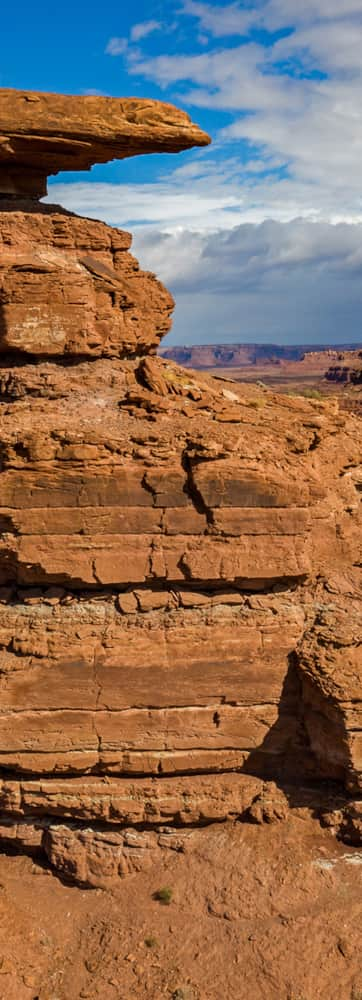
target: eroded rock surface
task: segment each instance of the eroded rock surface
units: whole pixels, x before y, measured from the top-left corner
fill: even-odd
[[[7,195],[40,197],[46,193],[46,177],[62,170],[88,170],[93,164],[148,153],[174,153],[196,146],[204,146],[210,142],[208,135],[195,125],[184,111],[163,102],[133,98],[112,98],[90,95],[80,97],[40,92],[0,89],[0,192]]]
[[[129,251],[130,235],[52,207],[16,200],[0,200],[0,402],[0,768],[0,836],[4,844],[26,851],[43,851],[57,870],[85,884],[103,885],[149,861],[193,827],[229,819],[258,823],[283,821],[302,784],[313,788],[313,809],[337,835],[358,838],[362,754],[361,721],[360,487],[361,425],[357,416],[340,414],[335,404],[279,396],[253,385],[244,386],[193,373],[153,354],[160,338],[169,328],[173,300],[153,275],[143,273]]]
[[[130,357],[155,350],[160,340],[170,330],[173,299],[154,275],[140,270],[138,263],[130,252],[131,236],[100,223],[76,217],[59,208],[38,204],[31,210],[22,199],[10,201],[0,198],[0,354],[13,354],[21,360],[25,354],[35,357],[68,360],[103,357],[114,358]],[[2,368],[2,377],[16,378],[16,371]],[[36,373],[40,379],[43,373],[39,368]]]

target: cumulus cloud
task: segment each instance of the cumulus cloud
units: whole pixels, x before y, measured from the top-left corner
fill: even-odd
[[[239,5],[234,3],[223,7],[205,3],[194,0],[185,0],[182,9],[183,13],[196,17],[199,20],[200,28],[216,37],[226,37],[230,35],[245,35],[258,18],[258,13],[256,9],[248,9]]]
[[[269,220],[258,225],[244,224],[231,230],[221,230],[213,233],[191,232],[169,233],[139,232],[135,240],[135,249],[143,265],[158,272],[175,294],[177,303],[173,333],[167,338],[167,343],[258,341],[288,343],[348,343],[360,341],[360,320],[362,305],[362,225],[314,223],[298,219],[286,224]]]
[[[135,53],[129,65],[130,74],[142,76],[155,82],[163,89],[178,89],[183,102],[201,108],[231,112],[233,121],[216,136],[217,143],[250,143],[261,162],[266,157],[278,157],[290,182],[294,183],[295,201],[302,192],[310,197],[312,208],[320,197],[321,204],[334,203],[334,216],[342,203],[349,199],[351,209],[359,217],[361,205],[359,174],[362,155],[361,101],[362,95],[362,65],[360,55],[362,20],[361,0],[307,0],[299,5],[293,0],[270,0],[244,5],[236,3],[223,7],[191,0],[184,0],[183,14],[196,18],[200,30],[206,30],[215,38],[246,35],[254,26],[280,33],[269,38],[268,44],[245,37],[242,41],[192,54],[160,55],[153,57]],[[300,202],[299,210],[304,212],[306,205]]]
[[[303,3],[298,4],[293,0],[269,0],[261,5],[262,19],[268,24],[280,26],[286,23],[290,25],[313,21],[328,21],[332,19],[342,19],[361,14],[361,5],[360,0],[303,0]],[[257,10],[260,5],[256,4]]]
[[[360,176],[362,153],[362,65],[360,53],[362,32],[362,0],[246,0],[224,4],[197,0],[183,0],[178,10],[180,35],[192,29],[192,43],[173,53],[160,49],[158,55],[147,54],[148,22],[134,26],[129,44],[125,39],[111,39],[107,51],[125,56],[129,75],[152,81],[169,99],[213,113],[224,112],[211,149],[189,154],[187,160],[152,183],[126,186],[90,184],[53,186],[52,195],[74,210],[131,228],[136,233],[135,246],[143,265],[156,270],[178,296],[173,342],[212,340],[359,341],[362,300],[362,198]],[[147,40],[142,49],[131,44]]]
[[[240,214],[240,190],[228,190],[224,179],[218,183],[217,178],[208,190],[206,183],[193,180],[190,190],[190,181],[187,174],[175,180],[171,177],[159,182],[144,184],[113,184],[80,182],[73,184],[51,184],[47,201],[58,202],[68,209],[89,217],[101,219],[111,224],[134,229],[157,225],[165,229],[176,229],[186,227],[214,228],[223,224],[228,213],[232,213],[230,225],[236,224],[234,213]]]
[[[218,228],[230,229],[242,222],[258,223],[268,218],[286,222],[300,215],[315,221],[326,220],[336,223],[343,221],[362,221],[362,200],[360,194],[360,177],[357,168],[353,184],[346,186],[343,171],[335,170],[334,180],[324,187],[315,183],[313,178],[303,177],[298,180],[279,175],[283,160],[277,155],[265,155],[263,161],[247,155],[242,163],[236,155],[219,159],[204,151],[193,159],[178,160],[179,166],[152,182],[135,184],[113,184],[82,181],[75,183],[50,182],[48,201],[60,203],[70,210],[90,217],[103,219],[110,224],[137,229],[157,226],[161,230],[178,232],[183,229],[207,231]]]
[[[155,31],[161,30],[162,26],[161,22],[154,20],[148,20],[143,22],[133,25],[130,35],[131,40],[137,42],[145,38]]]
[[[127,52],[128,48],[128,39],[124,37],[112,37],[107,44],[106,49],[106,53],[113,56],[123,55]]]
[[[143,268],[154,270],[174,293],[177,303],[173,330],[167,343],[233,342],[238,340],[307,343],[360,341],[362,301],[362,221],[332,223],[318,219],[296,218],[291,195],[289,214],[285,214],[284,197],[273,207],[285,221],[265,220],[263,197],[258,208],[249,204],[249,198],[241,205],[233,179],[238,162],[229,161],[227,182],[221,179],[221,165],[211,162],[207,182],[196,164],[187,163],[177,168],[171,180],[149,185],[51,184],[49,197],[80,213],[131,229],[134,234],[133,248]],[[186,194],[184,183],[194,190]]]
[[[241,36],[248,34],[251,28],[263,27],[273,31],[286,27],[290,28],[307,23],[322,23],[333,20],[343,20],[348,17],[359,17],[362,13],[360,0],[305,0],[298,4],[293,0],[251,0],[246,4],[236,2],[223,6],[211,3],[198,2],[198,0],[184,0],[182,8],[183,13],[197,18],[202,28],[215,37]]]
[[[360,278],[362,273],[362,225],[341,223],[332,226],[328,223],[312,223],[304,219],[295,219],[286,225],[271,219],[258,224],[244,223],[229,230],[217,230],[210,233],[185,231],[176,233],[165,233],[156,240],[154,232],[138,232],[137,245],[141,247],[147,265],[157,266],[174,287],[185,290],[203,287],[206,292],[210,287],[218,294],[222,292],[226,293],[253,287],[260,290],[265,289],[278,273],[287,281],[288,275],[297,273],[301,267],[315,277],[316,273],[333,275],[337,274],[352,275]],[[192,249],[192,255],[184,251]]]

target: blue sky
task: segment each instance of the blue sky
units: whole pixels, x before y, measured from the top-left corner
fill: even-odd
[[[134,231],[134,250],[145,267],[155,269],[178,299],[174,327],[168,343],[235,341],[336,342],[361,340],[362,290],[362,0],[252,0],[232,3],[191,0],[136,0],[131,5],[64,0],[60,8],[40,0],[34,5],[20,0],[16,6],[6,5],[2,14],[0,86],[83,94],[93,92],[114,96],[145,96],[171,101],[185,108],[213,137],[212,147],[175,156],[149,156],[93,168],[89,174],[63,174],[51,180],[49,198],[82,213]]]

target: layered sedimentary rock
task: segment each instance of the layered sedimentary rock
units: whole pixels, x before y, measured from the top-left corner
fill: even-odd
[[[332,349],[322,345],[318,351],[309,351],[309,344],[289,345],[284,345],[269,343],[246,343],[232,344],[211,344],[178,346],[167,348],[161,348],[160,352],[164,358],[195,369],[232,368],[243,368],[268,364],[273,365],[288,362],[304,361],[306,365],[314,364],[321,361],[322,369],[332,362],[342,358],[344,354],[357,356],[360,352],[346,350],[346,346],[340,348],[336,347]]]
[[[332,362],[326,372],[325,377],[327,381],[353,385],[362,385],[362,350],[356,350],[354,351],[342,351],[335,355]]]
[[[240,343],[242,344],[211,344],[179,346],[167,348],[161,348],[161,354],[166,359],[194,369],[225,368],[246,367],[266,363],[273,364],[288,360],[300,360],[305,350],[302,345],[285,346],[269,344]]]
[[[19,198],[11,202],[1,199],[0,312],[0,355],[14,353],[14,360],[28,356],[69,359],[105,357],[118,358],[135,356],[156,348],[160,339],[170,329],[173,298],[153,275],[140,271],[138,263],[129,251],[131,243],[130,235],[97,222],[82,219],[58,209],[38,204],[32,211]]]
[[[361,563],[359,510],[361,426],[357,417],[339,414],[335,404],[279,396],[262,389],[195,374],[153,354],[159,339],[169,328],[172,300],[154,276],[143,273],[129,253],[129,235],[48,206],[4,198],[0,205],[1,326],[0,411],[1,470],[0,475],[0,833],[3,843],[25,850],[43,850],[57,869],[88,884],[104,884],[154,858],[165,846],[181,851],[186,830],[194,825],[239,818],[271,822],[284,816],[289,804],[284,790],[310,782],[323,820],[342,835],[356,834],[362,758],[359,572]],[[335,783],[339,820],[322,793],[325,781]]]
[[[210,143],[209,137],[191,121],[188,115],[172,105],[157,101],[134,98],[117,99],[89,95],[81,98],[68,95],[2,89],[0,108],[0,190],[3,194],[31,196],[37,198],[46,193],[46,177],[62,170],[87,170],[94,164],[141,154],[166,152],[171,153]]]

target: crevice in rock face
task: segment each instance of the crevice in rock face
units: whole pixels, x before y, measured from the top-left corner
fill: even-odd
[[[57,357],[50,353],[34,354],[17,351],[0,353],[0,380],[2,371],[10,368],[26,371],[31,365],[41,370],[43,364],[53,365],[55,369],[75,369],[84,364],[90,365],[103,360],[107,361],[132,362],[139,360],[141,355],[137,350],[133,351],[126,349],[113,352],[94,353],[94,355],[87,353],[75,355],[70,352]],[[10,401],[14,398],[10,391],[8,395],[5,387],[0,390],[0,401]],[[155,353],[156,347],[149,352],[152,357]],[[29,395],[35,394],[35,390],[29,389]]]
[[[200,776],[206,777],[235,774],[252,776],[267,780],[277,780],[281,785],[286,778],[291,782],[293,777],[290,773],[290,767],[286,766],[284,754],[269,754],[261,752],[255,754],[253,764],[237,767],[234,762],[229,765],[224,760],[213,767],[198,763],[194,768],[188,766],[176,768],[167,764],[165,760],[161,758],[150,773],[141,767],[126,768],[110,768],[109,764],[100,763],[84,768],[81,772],[70,767],[54,767],[51,772],[35,770],[16,764],[12,770],[9,766],[2,768],[0,763],[0,781],[46,781],[51,784],[60,780],[65,781],[77,781],[81,776],[85,780],[99,779],[129,781],[159,780],[165,784],[176,775],[178,779]],[[225,746],[220,752],[221,757],[236,748]],[[301,767],[294,777],[296,785],[300,781]],[[199,754],[207,753],[208,749],[201,746],[197,749]],[[244,752],[241,747],[240,753]]]
[[[309,451],[311,452],[316,450],[320,444],[321,442],[321,435],[316,432],[314,432],[313,439],[310,445],[309,446]]]
[[[216,605],[219,599],[221,604],[240,606],[248,604],[248,598],[255,596],[272,598],[279,594],[292,595],[296,593],[303,581],[295,578],[286,579],[281,587],[278,579],[267,581],[235,581],[234,585],[227,588],[224,581],[187,579],[181,583],[179,579],[163,581],[155,581],[151,576],[147,581],[141,580],[125,587],[107,587],[97,582],[86,586],[73,580],[70,586],[62,576],[57,580],[51,578],[48,583],[37,584],[16,583],[14,566],[8,578],[0,586],[0,605],[27,605],[35,608],[41,604],[67,605],[89,601],[111,603],[124,596],[135,593],[170,596],[170,608],[180,606],[187,613],[188,608],[192,607],[192,595],[196,596],[194,606],[200,609],[204,605],[196,598],[205,596],[205,607],[208,600]],[[139,600],[133,611],[118,609],[123,615],[145,614],[162,609],[155,607],[144,607]],[[2,523],[4,531],[8,532],[9,528],[5,518]],[[188,600],[187,605],[183,606],[182,600],[183,594]]]
[[[199,490],[196,485],[193,474],[194,463],[187,453],[187,451],[185,451],[182,457],[182,466],[186,474],[186,484],[185,489],[190,499],[198,513],[205,515],[208,526],[213,526],[213,512],[211,508],[207,506]]]

